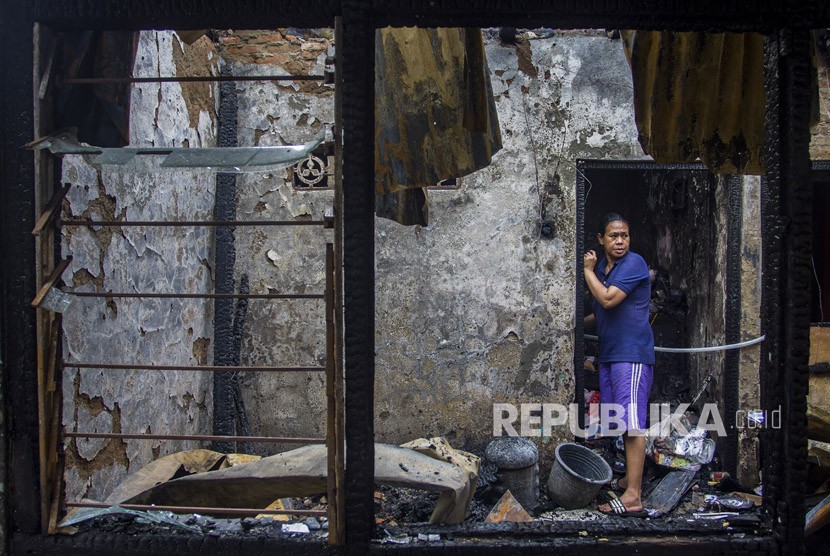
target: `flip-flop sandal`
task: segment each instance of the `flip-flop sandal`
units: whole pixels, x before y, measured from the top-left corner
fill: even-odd
[[[606,485],[610,490],[616,493],[621,493],[625,491],[625,489],[620,486],[618,482],[618,479],[613,479]]]
[[[639,517],[641,518],[648,517],[648,513],[644,510],[632,511],[627,510],[621,500],[616,498],[609,501],[610,511],[606,511],[598,510],[602,513],[613,516],[626,517]]]

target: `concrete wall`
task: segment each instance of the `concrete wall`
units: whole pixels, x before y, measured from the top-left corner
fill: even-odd
[[[428,434],[441,434],[470,449],[482,449],[492,434],[492,403],[570,402],[573,396],[572,347],[575,240],[575,159],[580,158],[642,158],[631,113],[631,80],[620,44],[601,33],[575,32],[507,46],[488,36],[486,44],[504,142],[490,167],[464,178],[461,190],[430,191],[430,226],[406,227],[384,220],[377,220],[377,345],[376,428],[378,442],[400,442]],[[239,145],[264,145],[304,142],[333,122],[333,88],[308,84],[239,83]],[[322,248],[330,233],[317,230],[260,229],[237,235],[236,277],[248,276],[252,290],[289,292],[321,291],[323,284]],[[242,364],[316,364],[324,359],[324,333],[320,302],[250,302],[243,339]],[[321,435],[325,421],[322,375],[313,374],[269,375],[248,373],[241,378],[247,413],[253,432],[277,435]],[[321,73],[330,34],[286,31],[282,33],[241,33],[220,37],[222,56],[239,74]],[[245,175],[238,182],[238,217],[271,219],[318,218],[333,199],[330,191],[298,192],[278,175]],[[554,239],[540,238],[542,218],[553,223]],[[261,454],[283,447],[255,446]]]
[[[305,143],[334,124],[334,87],[317,82],[241,82],[237,84],[239,146],[261,146]],[[236,230],[236,277],[239,284],[243,274],[248,276],[252,293],[322,293],[325,285],[325,243],[333,240],[332,231],[319,228],[261,227]],[[241,360],[242,365],[319,365],[325,362],[326,335],[322,300],[252,300],[249,305],[242,341]],[[326,436],[325,375],[316,373],[241,373],[240,381],[246,410],[252,431],[256,434],[283,436]],[[322,75],[331,32],[293,34],[289,32],[247,32],[220,37],[222,55],[235,75],[291,74]],[[333,204],[333,191],[296,191],[283,171],[275,173],[239,175],[237,183],[237,217],[241,219],[285,220],[322,219],[325,208]],[[265,454],[294,446],[259,444],[252,447],[255,452]]]
[[[814,59],[817,67],[818,95],[819,122],[811,128],[810,154],[811,160],[830,160],[830,44],[825,37],[818,40],[817,55]]]
[[[395,442],[427,434],[440,434],[469,449],[482,449],[492,437],[493,403],[570,403],[573,399],[573,329],[575,274],[575,161],[579,158],[642,158],[631,113],[631,80],[620,42],[610,40],[602,33],[570,33],[541,40],[531,40],[518,47],[487,41],[487,52],[504,144],[489,167],[465,178],[461,191],[430,192],[431,225],[427,228],[408,228],[377,220],[377,337],[376,428],[379,441]],[[545,445],[545,459],[558,441],[570,437],[569,431],[560,428]],[[553,222],[554,238],[540,237],[541,220]]]
[[[74,258],[63,279],[79,291],[118,292],[212,292],[211,266],[213,235],[211,228],[64,227],[63,254]],[[65,361],[189,365],[210,363],[212,336],[212,305],[196,300],[80,299],[63,315]],[[68,431],[191,434],[210,431],[211,374],[180,371],[79,370],[68,367],[63,378],[64,428]],[[214,177],[209,173],[95,170],[76,155],[64,159],[62,181],[73,184],[64,207],[64,217],[80,217],[98,220],[196,220],[212,218]],[[131,146],[215,146],[215,94],[212,85],[136,84],[131,97]],[[73,501],[85,496],[102,500],[125,476],[158,456],[198,446],[193,442],[157,442],[138,440],[77,439],[65,442],[66,498]],[[136,76],[166,76],[217,71],[218,59],[211,42],[205,38],[190,47],[183,46],[173,32],[142,33],[134,72]],[[178,66],[187,59],[189,69]]]
[[[540,33],[515,45],[502,45],[494,32],[485,31],[485,43],[504,145],[489,167],[464,178],[459,190],[430,191],[430,226],[408,227],[377,219],[376,441],[399,443],[424,435],[445,435],[455,446],[480,452],[492,438],[493,403],[571,403],[574,393],[573,371],[576,214],[575,184],[577,159],[644,159],[633,120],[631,75],[620,43],[599,32]],[[73,286],[106,291],[212,291],[212,232],[201,228],[163,231],[126,228],[78,229],[64,236],[64,252],[75,257],[71,269]],[[213,322],[211,303],[84,300],[65,316],[65,355],[68,360],[139,360],[145,363],[211,363]],[[110,430],[128,432],[210,433],[211,383],[209,374],[111,371],[67,371],[64,385],[66,430]],[[180,71],[217,71],[220,57],[234,74],[322,73],[331,32],[286,32],[222,33],[217,53],[206,38],[184,47],[172,33],[143,33],[136,73],[170,75]],[[66,209],[69,214],[134,219],[212,218],[214,181],[212,174],[99,173],[69,156],[64,163],[64,180],[74,184]],[[305,143],[334,121],[333,88],[318,82],[237,82],[239,146]],[[314,228],[245,228],[235,230],[237,284],[247,275],[252,293],[321,293],[324,284],[323,249],[332,232]],[[250,301],[243,332],[241,358],[242,365],[317,365],[326,359],[322,301]],[[210,146],[215,144],[217,88],[193,88],[167,84],[138,86],[133,97],[132,144]],[[243,373],[239,378],[252,434],[322,436],[325,429],[324,379],[320,373],[271,374]],[[189,443],[67,442],[67,497],[104,497],[119,479],[156,456],[193,446]],[[333,197],[330,191],[297,191],[281,172],[241,175],[237,182],[237,219],[320,219]],[[722,296],[713,296],[696,313],[700,330],[722,326]],[[550,461],[555,444],[572,436],[566,428],[557,428],[550,439],[540,439],[543,464]],[[263,455],[289,447],[258,444],[252,450]],[[702,344],[716,339],[717,335],[702,332],[691,339]],[[540,236],[542,221],[553,226],[553,238]],[[713,285],[697,285],[699,294]]]
[[[762,268],[761,263],[761,178],[757,176],[745,176],[743,180],[743,216],[741,246],[742,253],[741,284],[742,311],[741,318],[741,341],[750,340],[761,336],[761,321],[760,317]],[[759,371],[761,348],[759,344],[740,350],[739,402],[738,407],[744,410],[760,409],[760,378]],[[745,485],[754,485],[760,480],[759,473],[760,468],[758,431],[747,427],[739,431],[738,462],[738,481]]]

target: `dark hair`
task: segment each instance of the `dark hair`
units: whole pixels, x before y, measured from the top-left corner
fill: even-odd
[[[600,235],[604,235],[608,224],[615,221],[619,221],[623,222],[628,226],[628,221],[624,217],[618,213],[614,212],[606,213],[600,220],[599,233]]]

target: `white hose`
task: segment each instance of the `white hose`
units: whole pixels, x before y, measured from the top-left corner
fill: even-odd
[[[655,352],[674,353],[699,353],[723,351],[734,349],[738,349],[761,343],[765,338],[764,334],[760,337],[738,343],[731,344],[720,346],[710,346],[698,348],[685,348],[657,347],[654,348]],[[598,337],[594,335],[584,335],[585,339],[594,340],[598,340]]]

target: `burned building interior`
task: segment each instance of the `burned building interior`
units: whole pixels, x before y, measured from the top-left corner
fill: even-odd
[[[693,554],[801,553],[825,549],[830,531],[830,414],[826,409],[830,356],[830,204],[830,7],[821,2],[744,3],[467,1],[148,2],[33,1],[4,9],[2,76],[2,400],[0,510],[3,554],[342,553],[662,553],[676,546]],[[642,490],[646,517],[605,516],[596,506],[617,498],[608,480],[625,472],[620,442],[581,432],[594,419],[598,392],[595,331],[582,323],[589,310],[581,254],[597,245],[597,221],[609,211],[625,214],[632,231],[631,247],[652,269],[650,320],[658,352],[650,401],[681,412],[692,433],[650,440]],[[496,429],[498,412],[510,409],[517,437]],[[555,425],[542,415],[552,406],[576,408]],[[724,421],[723,434],[701,431],[712,411]]]

